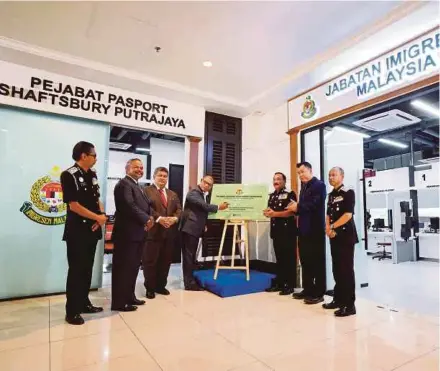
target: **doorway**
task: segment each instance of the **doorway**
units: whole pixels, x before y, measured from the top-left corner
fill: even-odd
[[[154,171],[158,167],[164,167],[168,169],[169,173],[169,182],[167,187],[177,193],[182,203],[184,184],[185,138],[169,134],[163,134],[116,126],[112,126],[108,145],[109,149],[108,164],[108,177],[105,207],[106,213],[109,217],[109,221],[106,225],[105,242],[104,273],[110,273],[112,266],[113,240],[112,235],[115,209],[114,198],[114,187],[125,175],[125,166],[128,160],[135,158],[140,159],[144,166],[144,175],[139,181],[139,185],[143,188],[152,184]],[[175,251],[173,257],[173,262],[180,263],[180,255],[181,242],[176,238]],[[104,284],[109,284],[110,280],[110,275],[104,275]]]
[[[437,85],[429,85],[421,89],[309,129],[301,131],[302,159],[316,165],[316,175],[326,182],[329,169],[334,166],[341,166],[345,172],[345,185],[354,188],[356,199],[355,221],[361,241],[356,247],[355,264],[357,287],[367,287],[359,290],[358,296],[373,300],[383,306],[398,310],[403,309],[429,314],[438,313],[439,252],[438,247],[440,236],[437,217],[440,213],[439,176],[439,89]],[[330,254],[327,254],[327,284],[330,289],[333,283]]]

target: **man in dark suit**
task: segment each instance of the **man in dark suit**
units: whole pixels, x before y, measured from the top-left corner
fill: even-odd
[[[140,159],[132,159],[127,162],[126,169],[126,177],[119,181],[115,187],[114,194],[116,210],[113,234],[114,242],[112,280],[112,310],[127,311],[133,311],[137,309],[137,305],[142,305],[146,302],[135,297],[135,286],[142,254],[142,249],[146,240],[147,232],[153,225],[153,220],[150,209],[150,203],[143,191],[138,184],[138,180],[143,176],[143,165]]]
[[[198,187],[188,192],[185,203],[183,212],[181,218],[179,229],[182,233],[183,246],[182,257],[183,257],[182,266],[185,290],[198,291],[202,290],[197,284],[194,278],[193,273],[196,260],[196,254],[199,241],[205,230],[208,216],[209,213],[215,213],[219,210],[227,209],[228,205],[225,201],[219,205],[215,205],[207,203],[207,198],[215,180],[210,176],[206,174],[202,179]]]
[[[294,293],[293,297],[297,299],[304,299],[305,304],[316,304],[322,302],[326,288],[325,277],[325,210],[326,188],[325,184],[320,180],[313,176],[312,167],[310,163],[306,162],[297,163],[298,174],[301,182],[301,190],[298,202],[291,202],[287,209],[295,212],[298,216],[299,244],[299,251],[302,270],[302,275],[303,291],[299,293]]]
[[[155,221],[155,224],[148,233],[148,239],[143,251],[143,269],[145,281],[146,295],[147,299],[155,299],[155,293],[165,295],[171,294],[166,288],[168,274],[172,260],[174,244],[176,239],[177,223],[179,220],[181,212],[181,203],[176,193],[170,190],[165,188],[168,181],[168,169],[164,167],[157,167],[153,173],[154,184],[145,188],[145,193],[151,204],[151,211]]]

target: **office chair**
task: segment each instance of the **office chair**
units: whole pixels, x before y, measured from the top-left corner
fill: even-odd
[[[378,258],[379,262],[381,260],[388,259],[392,259],[392,253],[386,251],[386,246],[392,246],[392,243],[390,242],[378,242],[377,245],[383,247],[383,251],[380,252],[373,255],[372,259]]]

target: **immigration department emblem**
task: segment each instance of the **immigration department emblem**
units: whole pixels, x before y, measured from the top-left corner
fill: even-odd
[[[306,98],[306,100],[303,105],[303,110],[301,114],[301,116],[305,119],[309,119],[313,117],[316,113],[317,111],[317,107],[315,102],[309,94]]]
[[[36,180],[33,184],[30,191],[30,201],[25,201],[21,207],[20,210],[27,218],[39,224],[46,225],[57,225],[64,224],[66,220],[66,212],[67,206],[63,202],[63,194],[60,179],[61,170],[58,166],[54,166],[48,175],[42,177]]]
[[[243,194],[243,190],[240,188],[239,187],[236,191],[236,195],[240,196],[241,195]]]

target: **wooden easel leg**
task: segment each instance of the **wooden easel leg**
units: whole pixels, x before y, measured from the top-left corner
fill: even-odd
[[[250,280],[249,263],[249,257],[248,238],[248,222],[245,221],[244,223],[243,230],[245,250],[244,252],[246,261],[246,278],[248,282]]]
[[[238,228],[237,224],[234,224],[233,240],[232,249],[232,256],[231,267],[234,267],[235,265],[235,254],[237,242],[237,232]]]
[[[225,239],[227,229],[228,225],[228,221],[226,220],[225,222],[220,245],[216,265],[214,276],[215,281],[216,280],[218,275],[218,272],[220,264],[221,257]]]

